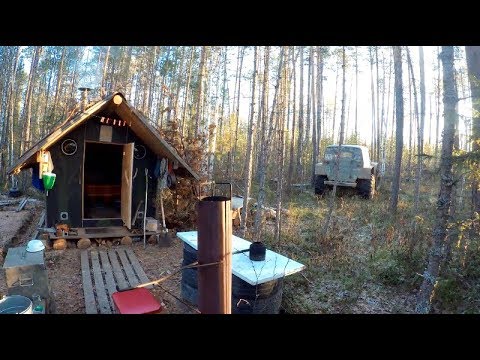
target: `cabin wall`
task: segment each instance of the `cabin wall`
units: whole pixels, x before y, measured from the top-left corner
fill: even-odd
[[[82,215],[81,211],[82,197],[82,172],[84,149],[84,126],[80,126],[49,148],[54,167],[53,171],[56,175],[54,187],[49,191],[47,199],[47,216],[48,226],[52,226],[58,223],[66,223],[73,227],[81,226]],[[69,156],[62,153],[61,148],[61,144],[66,139],[72,139],[76,141],[77,145],[77,150],[75,154]],[[68,220],[61,220],[60,215],[61,212],[68,212]]]
[[[91,226],[102,225],[96,223],[103,221],[90,220],[82,222],[82,188],[83,176],[82,169],[84,157],[84,141],[91,141],[99,142],[101,124],[94,117],[60,140],[49,149],[51,154],[54,167],[53,173],[57,174],[54,188],[50,191],[47,201],[47,217],[49,227],[60,222],[68,224],[72,227]],[[156,165],[157,157],[136,135],[128,126],[112,126],[112,143],[123,144],[133,142],[137,145],[144,145],[147,153],[143,159],[134,158],[133,166],[132,217],[142,200],[145,201],[145,187],[146,183],[145,168],[148,172],[147,216],[154,217],[155,213],[154,201],[156,193],[157,181],[153,174]],[[78,148],[76,153],[70,156],[64,155],[61,150],[61,143],[68,138],[74,139],[77,143]],[[68,220],[60,220],[60,212],[68,212]],[[144,202],[139,210],[144,211]]]

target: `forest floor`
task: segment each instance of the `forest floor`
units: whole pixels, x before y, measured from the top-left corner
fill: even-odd
[[[339,193],[335,201],[335,210],[326,236],[322,235],[329,202],[329,194],[319,197],[313,194],[312,190],[297,191],[284,201],[284,208],[288,210],[282,219],[281,241],[276,243],[273,236],[274,220],[267,221],[262,238],[268,247],[307,266],[302,272],[286,277],[282,306],[286,313],[360,313],[364,314],[393,313],[413,313],[417,293],[425,266],[434,220],[437,187],[431,184],[421,187],[421,206],[416,217],[413,208],[413,183],[403,183],[400,191],[397,215],[392,215],[389,210],[389,185],[385,184],[380,192],[371,200],[362,199],[350,193]],[[65,250],[46,250],[45,259],[57,313],[85,313],[81,275],[80,250],[71,247]],[[477,243],[471,262],[462,261],[471,267],[462,269],[462,277],[452,276],[442,279],[437,289],[438,296],[433,308],[436,313],[480,312],[480,249]],[[181,264],[183,243],[175,237],[171,246],[162,248],[148,243],[145,250],[141,241],[131,245],[148,278],[154,280],[177,270]],[[164,313],[198,313],[180,299],[181,274],[177,274],[153,289],[153,293],[164,305]],[[43,207],[42,202],[27,205],[23,216],[16,213],[14,225],[8,225],[8,229],[17,229],[10,246],[20,246],[26,244],[35,230]],[[6,293],[4,271],[0,271],[0,296]],[[270,191],[267,195],[269,205],[273,205],[274,193]],[[2,217],[12,219],[8,211],[0,211],[0,222]],[[246,239],[254,239],[247,231]],[[0,265],[5,260],[0,253]],[[103,244],[98,249],[108,249]]]
[[[283,201],[287,212],[282,221],[281,242],[274,242],[274,223],[269,224],[263,236],[270,248],[306,265],[306,269],[300,273],[285,278],[283,305],[286,313],[414,313],[416,297],[426,263],[426,255],[430,244],[436,205],[438,187],[430,183],[421,187],[419,211],[415,216],[413,205],[414,182],[402,182],[397,212],[394,216],[389,210],[390,184],[385,184],[372,200],[361,199],[349,190],[340,192],[335,199],[335,209],[327,234],[323,235],[326,215],[328,211],[330,192],[321,197],[314,195],[312,190],[298,191]],[[441,278],[433,308],[433,312],[480,312],[480,301],[470,299],[478,298],[478,271],[472,271],[472,278],[462,279]]]
[[[45,249],[45,263],[47,268],[49,284],[51,288],[54,303],[55,313],[64,314],[80,314],[85,313],[85,307],[81,272],[80,251],[71,243],[67,249],[61,250]],[[0,265],[3,265],[6,254],[9,247],[26,245],[35,231],[41,214],[44,208],[42,203],[35,203],[32,205],[28,204],[23,211],[17,213],[13,210],[17,205],[0,212],[0,229],[5,240],[8,234],[8,247],[5,248],[4,253],[0,252]],[[181,266],[183,243],[175,237],[170,247],[161,247],[157,245],[147,244],[145,250],[142,241],[134,242],[131,246],[139,262],[150,280],[154,280],[173,272]],[[173,313],[197,313],[196,309],[183,302],[180,298],[180,289],[181,273],[174,275],[159,286],[154,286],[151,290],[153,294],[163,305],[162,314]],[[7,293],[5,272],[0,270],[0,298]],[[93,244],[91,248],[96,247],[100,250],[106,250],[106,246]]]

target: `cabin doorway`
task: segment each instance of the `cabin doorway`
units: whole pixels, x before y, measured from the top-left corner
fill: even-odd
[[[132,187],[133,144],[110,144],[90,142],[85,142],[85,150],[83,180],[83,220],[89,220],[112,219],[123,219],[124,225],[130,228],[130,224],[132,193]]]

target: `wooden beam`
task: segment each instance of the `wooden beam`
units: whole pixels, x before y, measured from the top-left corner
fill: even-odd
[[[18,212],[22,210],[28,201],[28,198],[24,198],[20,203],[17,209],[16,208],[16,212]]]
[[[6,206],[15,204],[19,202],[20,200],[21,199],[17,199],[15,200],[8,200],[0,201],[0,206]]]
[[[97,251],[91,251],[92,266],[94,278],[96,292],[100,310],[100,313],[105,314],[110,314],[112,313],[106,291],[105,286],[103,279],[101,270]]]
[[[115,251],[116,250],[108,250],[108,254],[110,261],[111,264],[113,268],[113,273],[118,284],[121,289],[125,289],[125,288],[129,287],[127,281],[126,281],[121,268],[117,259],[117,255]]]
[[[111,265],[106,252],[104,251],[99,251],[100,256],[101,260],[101,266],[105,275],[105,280],[107,287],[108,292],[110,297],[110,301],[113,308],[113,301],[112,297],[113,293],[117,291],[116,288],[115,282]]]
[[[45,223],[46,214],[45,210],[43,210],[39,219],[39,222],[38,222],[36,231],[33,233],[32,238],[33,239],[37,239],[40,229],[42,229]]]
[[[93,291],[93,286],[91,278],[88,256],[87,250],[81,252],[81,263],[82,279],[84,295],[85,306],[85,310],[87,314],[97,314],[97,310],[95,302],[95,299]]]
[[[127,276],[130,286],[130,287],[134,287],[138,285],[140,283],[139,282],[136,277],[132,267],[129,262],[126,256],[124,249],[121,249],[121,248],[116,250],[121,260],[125,273]]]
[[[136,273],[136,274],[142,283],[146,283],[150,281],[144,271],[137,258],[132,249],[126,247],[125,251]],[[151,288],[154,286],[150,285],[145,287],[149,288]]]

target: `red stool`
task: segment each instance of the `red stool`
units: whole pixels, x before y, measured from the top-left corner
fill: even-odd
[[[144,288],[136,288],[134,289],[120,292],[116,292],[112,294],[113,301],[117,310],[121,314],[147,314],[158,313],[162,311],[162,306],[148,290]]]

